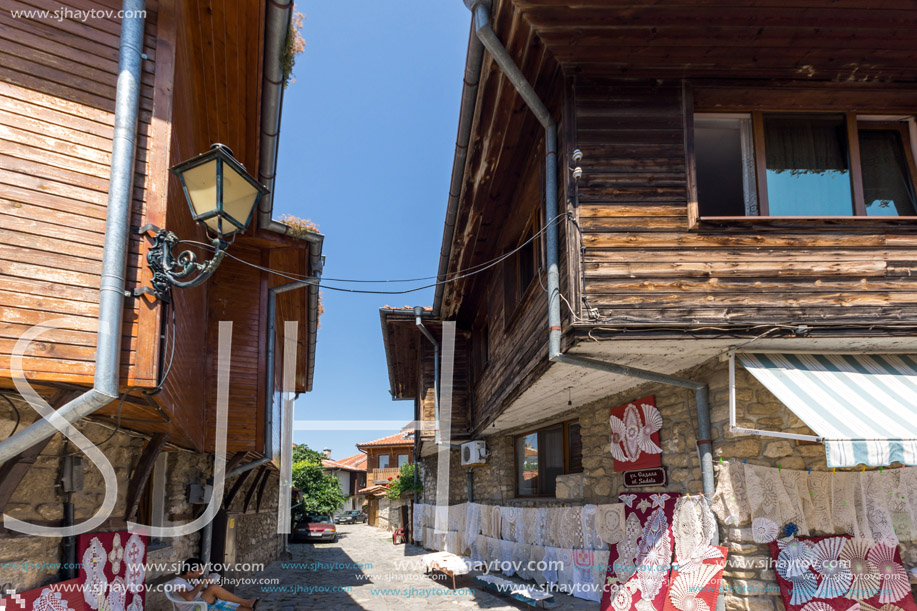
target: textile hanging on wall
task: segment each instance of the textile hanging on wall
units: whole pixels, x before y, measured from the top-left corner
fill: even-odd
[[[676,504],[680,495],[675,493],[632,493],[620,496],[625,505],[625,536],[610,553],[605,583],[607,587],[602,597],[600,608],[604,611],[611,609],[615,611],[658,611],[662,609],[668,588],[668,576],[672,563],[673,540],[672,523]]]
[[[716,520],[704,496],[684,496],[677,500],[673,514],[674,560],[680,573],[685,574],[697,571],[705,561],[722,558],[722,549],[711,544],[717,533]]]
[[[811,534],[808,523],[805,517],[806,513],[813,513],[814,509],[809,492],[806,471],[778,469],[789,500],[792,516],[785,516],[785,521],[794,523],[798,529],[798,534],[803,535]]]
[[[594,518],[594,525],[598,535],[601,540],[610,545],[614,545],[621,541],[624,535],[624,526],[625,520],[623,503],[617,503],[615,504],[604,504],[596,506],[596,512]]]
[[[751,521],[750,507],[746,491],[745,464],[735,459],[735,461],[722,461],[718,466],[716,491],[711,502],[712,509],[724,524],[736,526],[747,524]]]
[[[696,565],[692,565],[691,572],[684,572],[682,564],[677,561],[669,576],[669,591],[664,603],[663,611],[715,611],[721,586],[722,576],[727,559],[728,547],[713,547],[715,554]]]
[[[610,451],[614,459],[614,470],[617,472],[643,469],[661,466],[661,449],[659,433],[663,423],[662,417],[655,405],[654,395],[611,409],[609,421],[611,433]]]
[[[770,543],[770,551],[775,564],[777,579],[786,611],[814,611],[849,610],[856,603],[861,610],[885,608],[890,611],[917,611],[911,592],[907,573],[903,567],[898,549],[879,543],[872,544],[868,541],[844,536],[781,539]]]
[[[855,538],[871,540],[871,534],[864,514],[857,512],[857,506],[860,505],[859,474],[851,472],[831,473],[832,507],[832,522],[838,532],[850,534]]]
[[[804,507],[806,521],[809,527],[810,533],[834,534],[838,532],[832,517],[832,509],[833,503],[832,498],[831,473],[821,471],[808,473],[807,478],[807,485],[809,493],[810,504]]]
[[[0,599],[0,608],[9,611],[85,611],[84,601],[80,586],[82,582],[78,577],[70,580],[47,585]]]
[[[506,541],[515,541],[515,533],[516,521],[520,514],[521,509],[517,507],[504,506],[500,508],[500,521],[501,529],[499,534],[500,538]]]
[[[598,515],[598,509],[596,505],[591,504],[587,504],[582,507],[581,514],[583,545],[583,549],[602,550],[606,550],[607,546],[599,535],[596,523]]]
[[[77,538],[77,553],[81,563],[79,574],[80,585],[86,607],[94,610],[123,611],[129,606],[133,609],[143,609],[145,605],[145,574],[147,537],[123,531],[121,532],[82,534]]]
[[[875,471],[863,472],[860,479],[860,487],[862,495],[862,501],[873,542],[880,543],[890,547],[896,547],[899,543],[892,520],[889,508],[891,498],[898,489],[897,473],[891,471],[887,473]]]
[[[767,543],[773,541],[778,537],[780,528],[797,517],[797,513],[784,485],[779,470],[755,465],[746,465],[745,469],[746,479],[746,486],[752,518],[752,533],[755,541],[759,543]]]

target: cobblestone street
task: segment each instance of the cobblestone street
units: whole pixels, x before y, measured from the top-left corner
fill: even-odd
[[[291,544],[292,559],[274,562],[255,578],[279,578],[278,585],[249,585],[239,588],[238,595],[248,598],[262,597],[259,611],[276,611],[344,609],[391,610],[418,609],[484,609],[503,610],[532,608],[507,597],[493,594],[474,582],[471,575],[456,578],[456,589],[452,589],[452,580],[440,574],[424,576],[419,557],[429,552],[415,545],[392,545],[391,533],[365,525],[344,525],[339,527],[338,543]],[[548,604],[546,608],[567,609],[598,609],[598,603],[577,599],[557,593],[554,605]]]

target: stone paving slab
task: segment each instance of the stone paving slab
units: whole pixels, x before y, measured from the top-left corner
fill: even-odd
[[[244,598],[262,597],[259,611],[280,611],[358,609],[376,611],[488,609],[496,611],[533,608],[506,597],[489,592],[472,580],[474,573],[456,578],[456,589],[452,589],[452,579],[440,574],[424,575],[419,558],[429,552],[415,545],[392,545],[391,533],[366,525],[339,525],[339,540],[335,543],[291,543],[292,559],[274,562],[253,578],[276,581],[276,585],[263,582],[239,587],[237,593]],[[555,603],[546,608],[596,611],[600,604],[575,598],[562,594],[555,594]]]

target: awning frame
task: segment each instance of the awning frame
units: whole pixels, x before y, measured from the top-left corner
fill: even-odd
[[[808,441],[817,443],[821,443],[825,441],[823,438],[813,435],[798,434],[747,428],[737,426],[736,410],[737,404],[736,395],[735,370],[735,363],[736,349],[729,349],[729,396],[730,418],[730,432],[734,433],[775,437],[803,441]]]

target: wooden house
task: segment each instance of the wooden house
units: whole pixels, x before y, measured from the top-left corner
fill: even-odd
[[[283,277],[308,278],[320,273],[323,235],[306,227],[291,228],[270,219],[285,206],[265,195],[247,231],[236,236],[218,270],[199,287],[173,290],[171,304],[136,290],[152,284],[147,256],[154,242],[137,228],[152,224],[174,232],[201,261],[211,257],[203,225],[193,221],[180,184],[168,169],[222,142],[257,181],[273,187],[286,50],[293,4],[246,0],[225,5],[195,0],[150,0],[124,4],[142,15],[143,39],[133,184],[118,391],[120,398],[78,423],[96,443],[113,434],[104,451],[110,454],[121,483],[116,509],[103,528],[118,529],[151,504],[159,506],[160,523],[180,524],[201,510],[187,503],[187,485],[205,483],[213,468],[219,322],[233,322],[227,452],[228,473],[260,459],[261,468],[227,479],[223,509],[261,514],[260,520],[275,514],[279,459],[284,321],[297,322],[295,379],[287,390],[298,393],[311,390],[319,306],[316,286],[276,293],[276,316],[268,321],[270,290],[290,281]],[[87,20],[16,14],[45,4],[15,1],[0,12],[0,388],[19,416],[0,407],[2,437],[28,425],[38,417],[16,394],[10,368],[16,342],[29,328],[53,320],[56,326],[30,345],[23,359],[24,376],[55,409],[92,386],[95,367],[101,263],[106,241],[106,220],[122,30],[118,1],[63,2],[62,8],[95,11]],[[50,525],[62,523],[62,501],[43,497],[69,447],[59,435],[40,442],[0,466],[0,510],[27,521]],[[101,482],[88,466],[85,491],[73,493],[77,523],[95,513]],[[282,537],[269,533],[238,549],[238,558],[268,558],[282,547]],[[163,552],[160,558],[208,555],[195,534]],[[23,574],[11,580],[21,590],[52,578],[48,574]],[[44,559],[59,557],[59,539],[41,542]],[[1,549],[22,544],[18,534],[3,530]],[[270,371],[268,346],[279,346]],[[157,477],[156,469],[168,469],[168,477]]]
[[[730,377],[732,351],[818,355],[897,355],[915,351],[917,292],[914,285],[917,124],[915,6],[905,2],[765,2],[742,6],[711,2],[681,3],[535,0],[474,2],[458,134],[434,304],[419,319],[435,335],[448,322],[456,325],[453,378],[433,380],[432,347],[408,310],[381,310],[392,397],[416,401],[418,420],[427,419],[430,388],[451,389],[452,422],[440,421],[440,430],[451,428],[456,446],[450,454],[421,437],[425,503],[436,500],[435,461],[449,459],[452,469],[473,482],[470,498],[464,486],[450,486],[449,500],[522,507],[614,503],[626,487],[610,451],[610,409],[652,396],[661,415],[662,466],[668,469],[669,485],[635,490],[713,494],[712,458],[739,459],[786,469],[827,469],[823,433],[788,408],[784,395],[742,366]],[[457,446],[468,439],[487,442],[485,465],[463,469]],[[763,551],[721,522],[721,536],[744,555]],[[911,438],[905,413],[884,414]],[[899,375],[914,376],[912,357],[903,357]],[[773,608],[775,594],[759,594],[760,609]],[[864,399],[860,417],[882,408]],[[751,594],[729,593],[743,605]],[[725,576],[749,579],[738,570]]]
[[[361,452],[355,455],[336,460],[330,458],[330,451],[329,457],[322,460],[322,465],[326,472],[333,474],[339,479],[342,493],[349,497],[341,511],[352,510],[360,510],[364,503],[364,496],[360,491],[366,487],[367,477],[367,455]]]

